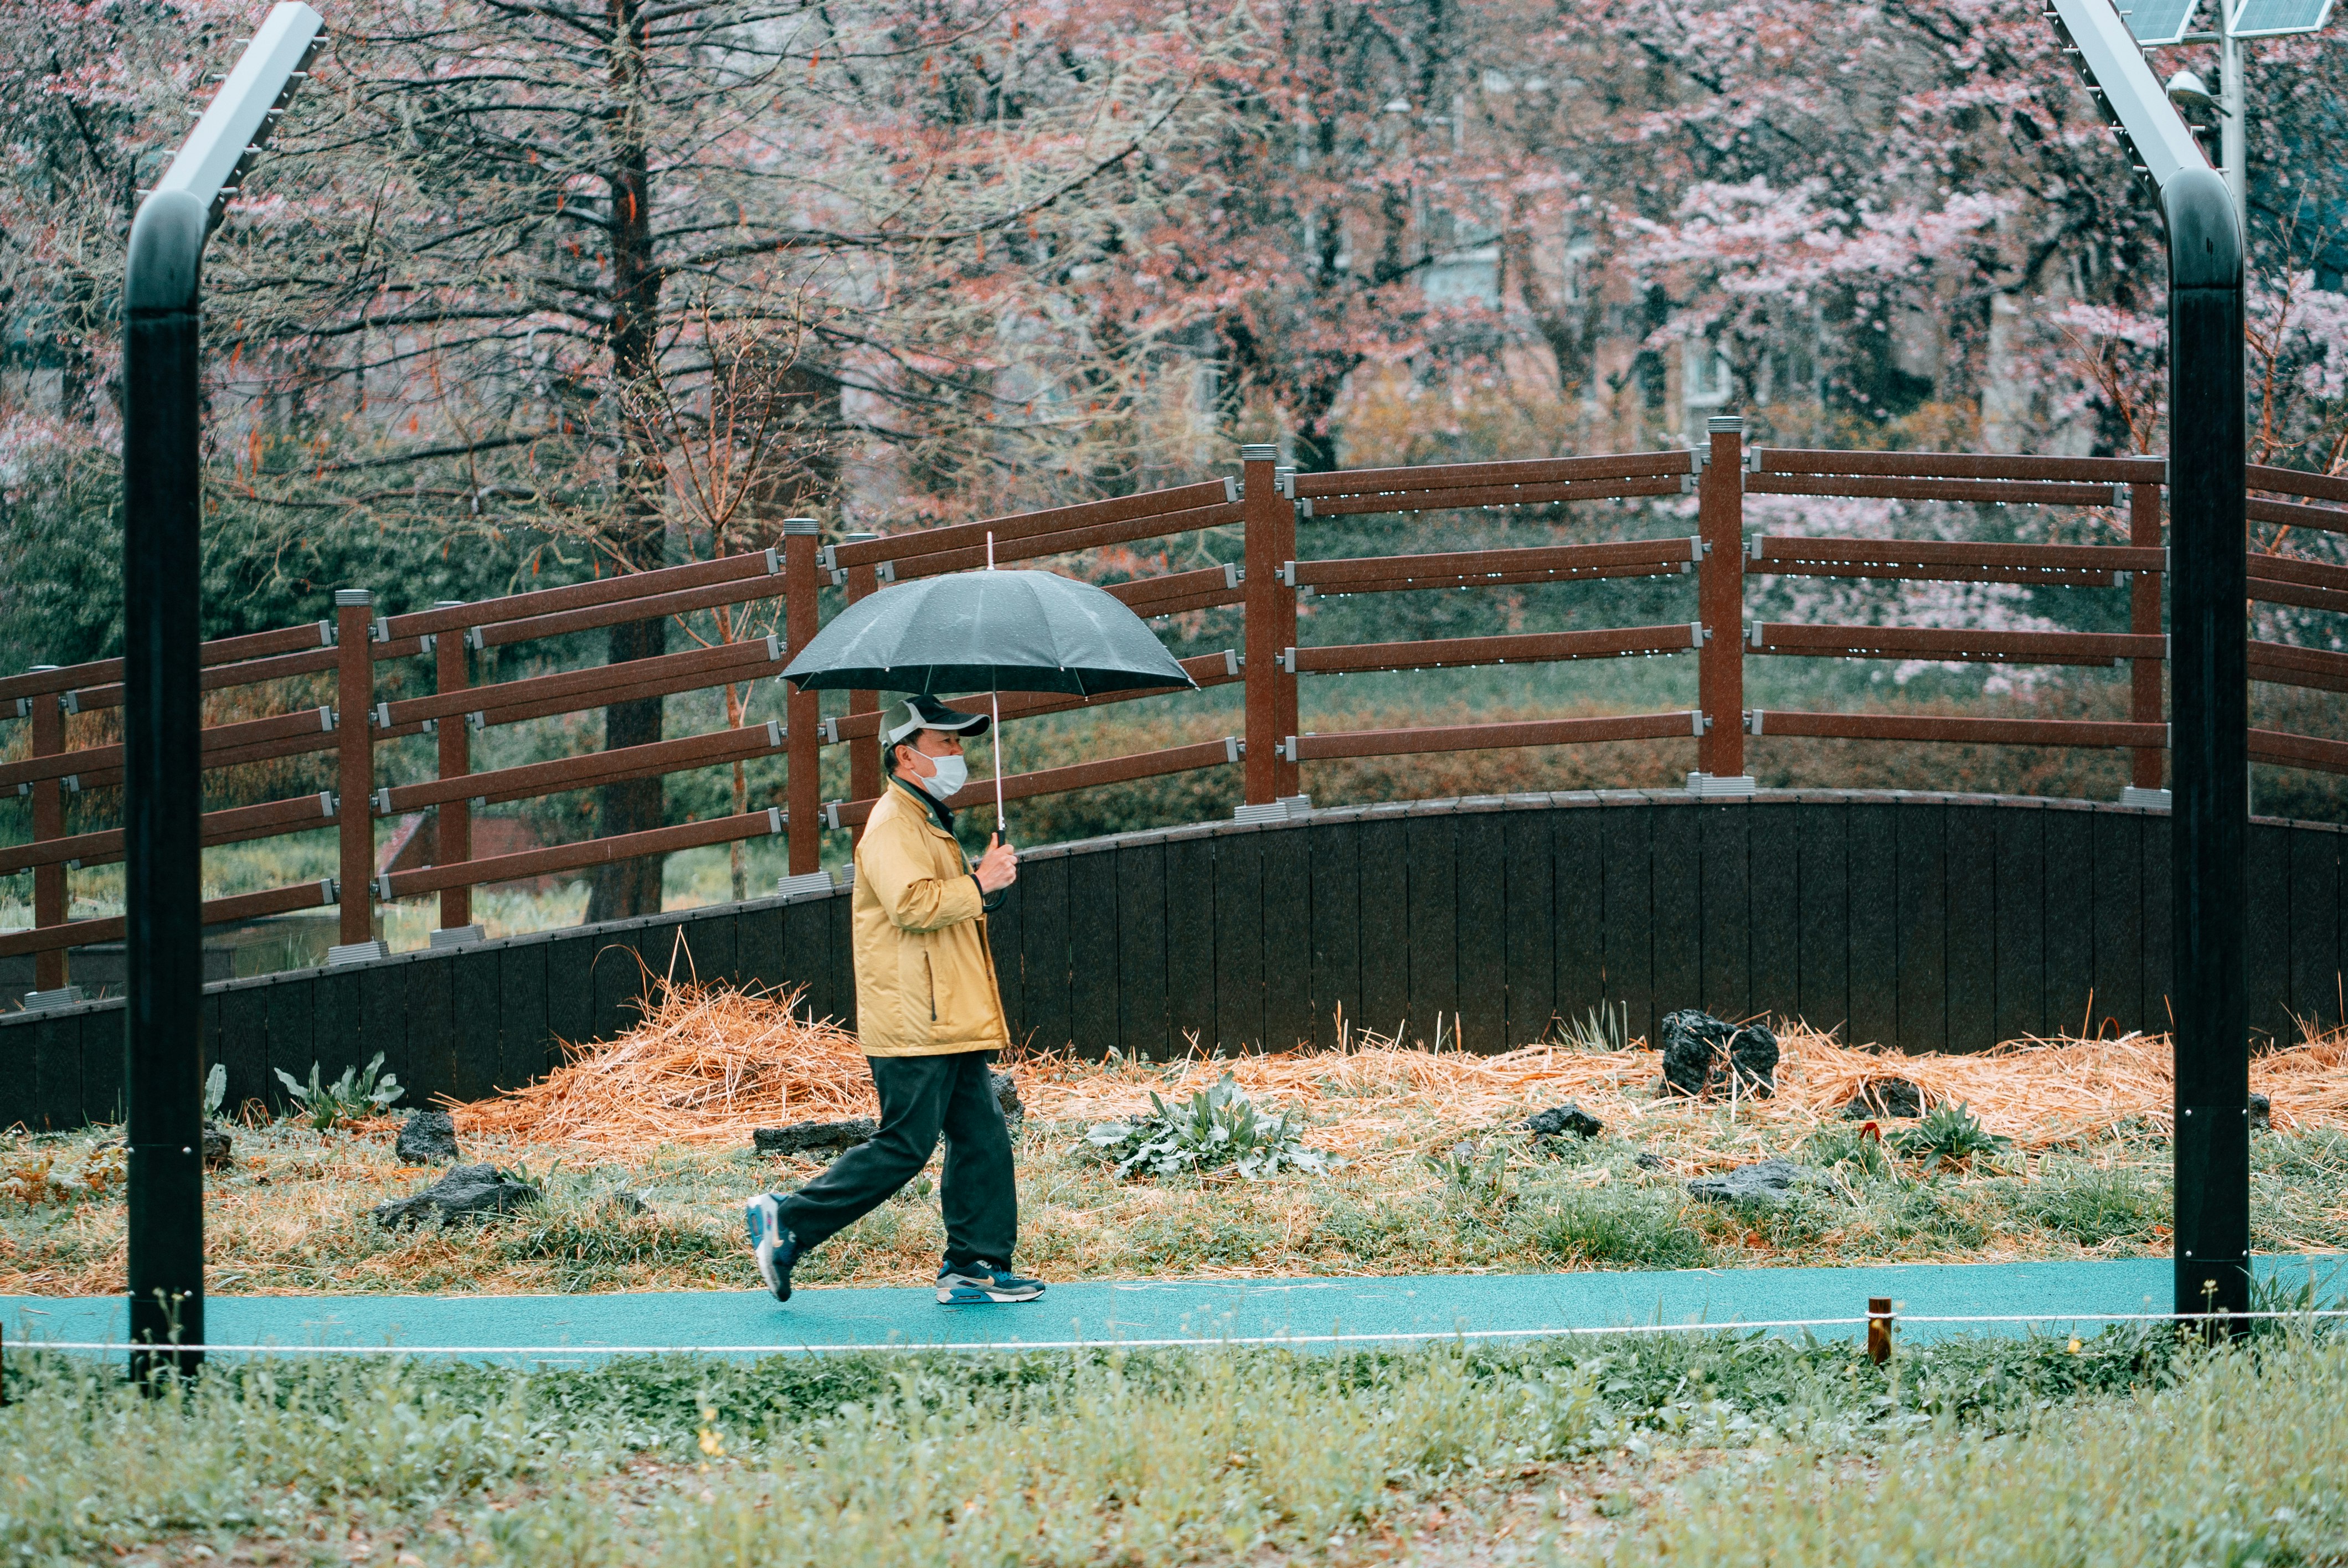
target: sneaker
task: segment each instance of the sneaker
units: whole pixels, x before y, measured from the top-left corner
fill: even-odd
[[[746,1204],[746,1222],[761,1279],[778,1301],[788,1301],[791,1294],[790,1272],[801,1251],[793,1235],[780,1224],[778,1204],[774,1194],[761,1194]]]
[[[1007,1268],[983,1261],[965,1266],[942,1267],[938,1279],[938,1301],[942,1305],[957,1306],[1031,1301],[1045,1293],[1043,1282],[1016,1276]]]

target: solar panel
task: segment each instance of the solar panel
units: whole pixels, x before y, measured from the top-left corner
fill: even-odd
[[[2233,14],[2231,30],[2237,37],[2271,36],[2315,32],[2322,27],[2331,8],[2331,0],[2240,0]]]
[[[2200,0],[2123,0],[2120,9],[2137,44],[2147,46],[2176,43],[2188,29]],[[2258,4],[2260,0],[2247,0],[2250,4]]]

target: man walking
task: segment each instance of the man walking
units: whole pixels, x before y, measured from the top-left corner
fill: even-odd
[[[880,737],[889,781],[856,848],[851,914],[860,1038],[879,1092],[879,1130],[794,1194],[757,1196],[747,1206],[747,1225],[760,1275],[778,1300],[788,1300],[796,1260],[893,1195],[924,1168],[942,1132],[946,1143],[941,1199],[946,1235],[937,1299],[947,1306],[1033,1300],[1045,1288],[1011,1272],[1017,1205],[1009,1135],[991,1081],[990,1062],[1009,1042],[987,936],[984,909],[1017,876],[1014,852],[997,838],[973,867],[957,843],[946,802],[966,781],[963,739],[984,734],[990,720],[916,696],[883,712]]]

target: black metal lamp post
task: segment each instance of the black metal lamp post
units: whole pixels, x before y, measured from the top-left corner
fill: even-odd
[[[201,963],[200,435],[201,256],[206,240],[322,39],[322,19],[306,4],[277,5],[133,221],[125,273],[124,549],[125,632],[126,1046],[129,1328],[134,1378],[167,1366],[187,1372],[201,1364],[204,1337],[200,1034]]]
[[[2175,1104],[2175,1305],[2178,1315],[2246,1312],[2250,1300],[2248,1176],[2249,1145],[2246,948],[2248,813],[2243,238],[2233,200],[2156,79],[2112,0],[2052,0],[2052,20],[2138,171],[2157,192],[2167,230],[2169,269],[2169,539]]]

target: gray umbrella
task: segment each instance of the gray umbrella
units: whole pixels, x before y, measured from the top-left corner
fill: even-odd
[[[803,690],[882,690],[923,695],[1011,690],[1088,696],[1116,692],[1197,685],[1139,618],[1121,601],[1098,587],[1042,570],[985,569],[942,575],[894,587],[850,606],[789,662],[780,678]],[[1003,826],[1001,738],[997,722],[995,748],[998,833]]]
[[[1121,601],[1098,587],[1043,570],[973,570],[917,580],[870,596],[842,611],[792,660],[781,677],[802,690],[882,690],[917,694],[942,694],[1007,690],[1093,695],[1112,692],[1196,684],[1139,618]]]

